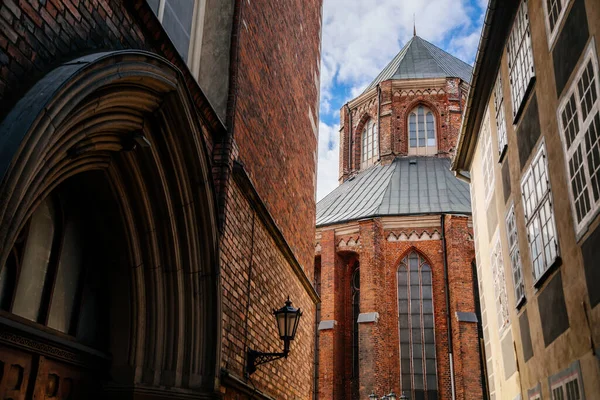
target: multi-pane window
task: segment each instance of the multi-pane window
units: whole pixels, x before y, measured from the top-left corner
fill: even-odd
[[[511,265],[515,294],[515,299],[517,305],[525,298],[524,285],[522,271],[521,261],[518,243],[518,236],[517,232],[514,205],[512,205],[509,210],[506,219],[506,224],[508,240]]]
[[[546,19],[546,25],[548,36],[548,41],[550,46],[551,46],[558,33],[560,24],[565,14],[567,6],[569,0],[544,0],[543,2],[545,15]]]
[[[99,258],[97,254],[89,254],[94,242],[90,237],[89,221],[85,220],[81,210],[77,204],[70,204],[67,195],[59,189],[40,203],[20,232],[11,250],[5,265],[0,268],[0,309],[56,331],[60,332],[91,346],[101,347],[105,344],[102,327],[106,322],[103,317],[105,300],[99,288],[103,279],[98,276],[100,270],[90,267],[91,260]]]
[[[437,382],[434,321],[432,291],[432,276],[431,269],[422,256],[415,252],[411,252],[408,256],[403,259],[398,269],[397,275],[398,283],[398,298],[401,374],[402,388],[411,399],[417,399],[432,400],[437,399]]]
[[[496,124],[498,139],[498,151],[501,155],[503,153],[507,145],[507,137],[505,116],[503,100],[503,95],[501,73],[499,72],[495,85],[494,92],[494,102],[495,108]]]
[[[486,112],[484,119],[482,123],[481,134],[483,141],[483,175],[485,191],[485,198],[486,204],[490,201],[494,188],[495,175],[494,174],[494,162],[492,148],[492,140],[490,127],[489,114]]]
[[[150,6],[157,16],[178,51],[184,60],[188,61],[188,56],[190,45],[194,11],[196,0],[147,0]]]
[[[565,370],[549,378],[550,389],[552,397],[552,400],[583,400],[585,397],[584,392],[582,387],[581,374],[579,362],[575,362]]]
[[[362,136],[362,150],[361,154],[362,168],[366,168],[374,164],[377,160],[379,156],[379,150],[377,124],[373,119],[369,119],[366,123],[363,129]]]
[[[600,101],[598,97],[600,86],[598,75],[598,64],[592,47],[588,52],[572,84],[560,104],[558,111],[558,117],[562,138],[567,170],[570,182],[569,187],[572,205],[573,216],[577,235],[583,234],[587,226],[597,213],[600,207]]]
[[[509,317],[504,268],[500,236],[498,235],[493,247],[491,257],[491,261],[493,280],[496,299],[496,306],[498,314],[498,323],[499,331],[502,333],[509,323]]]
[[[548,167],[545,146],[543,143],[523,177],[521,185],[529,245],[534,279],[539,279],[543,274],[554,262],[558,256],[558,247],[551,193],[548,176]]]
[[[431,110],[421,105],[411,111],[408,118],[409,146],[409,154],[414,155],[432,155],[437,153],[437,143],[435,125],[435,119]]]
[[[508,41],[507,50],[513,113],[513,118],[516,117],[524,100],[525,95],[531,81],[535,75],[532,49],[530,28],[528,14],[527,2],[523,0],[517,12]]]

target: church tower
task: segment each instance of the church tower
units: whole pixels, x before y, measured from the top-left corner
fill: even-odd
[[[481,323],[476,282],[469,185],[449,171],[450,159],[454,153],[472,71],[471,66],[415,35],[362,93],[341,108],[339,187],[317,203],[317,226],[315,256],[315,279],[322,301],[317,318],[316,379],[315,390],[317,399],[368,399],[370,394],[404,393],[409,399],[482,399],[487,391],[481,373],[485,361],[480,352]]]

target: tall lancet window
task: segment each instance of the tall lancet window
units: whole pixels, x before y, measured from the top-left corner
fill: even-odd
[[[367,121],[364,127],[362,134],[361,169],[364,169],[374,164],[378,160],[379,154],[379,143],[378,136],[377,125],[373,119]]]
[[[401,375],[401,390],[408,394],[410,399],[421,400],[433,400],[438,398],[437,382],[432,293],[432,275],[430,267],[422,256],[415,252],[412,252],[402,260],[397,272],[398,288],[398,297]]]
[[[435,155],[437,152],[437,144],[435,123],[435,119],[432,111],[424,106],[420,105],[410,112],[408,119],[409,143],[409,155]]]

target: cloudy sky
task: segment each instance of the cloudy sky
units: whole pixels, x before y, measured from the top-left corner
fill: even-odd
[[[319,130],[319,157],[317,198],[321,199],[336,187],[338,175],[339,109],[349,100],[357,96],[379,73],[413,35],[413,14],[416,21],[417,35],[471,64],[474,60],[488,0],[324,0],[322,42],[320,119]]]

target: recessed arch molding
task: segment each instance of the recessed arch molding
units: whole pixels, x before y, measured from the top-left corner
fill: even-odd
[[[80,173],[102,171],[118,207],[126,244],[130,283],[131,323],[123,338],[128,344],[128,354],[113,358],[110,387],[116,392],[131,392],[146,396],[161,396],[162,388],[169,388],[170,398],[216,398],[221,328],[217,217],[208,156],[199,119],[180,71],[166,60],[152,53],[140,51],[118,51],[92,54],[64,64],[47,74],[18,102],[0,125],[0,269],[4,265],[17,235],[38,205],[62,182]]]

